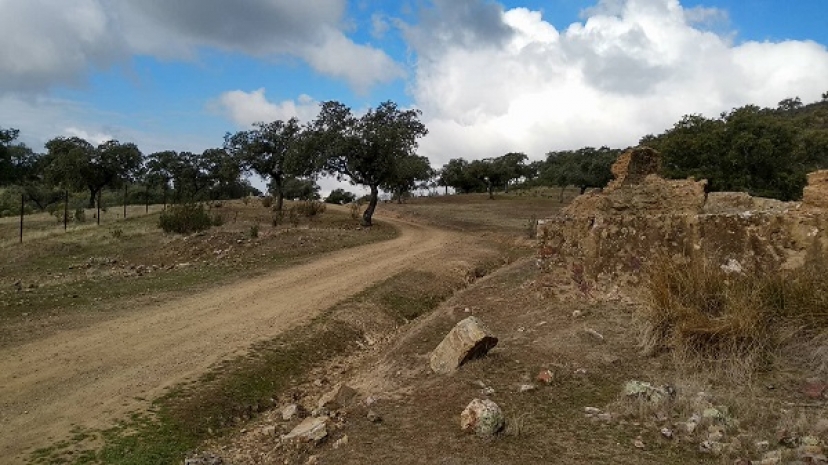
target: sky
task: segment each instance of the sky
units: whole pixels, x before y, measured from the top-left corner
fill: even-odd
[[[747,103],[773,107],[782,99],[798,96],[807,103],[819,100],[828,89],[828,3],[824,0],[309,0],[0,0],[0,128],[18,128],[21,141],[41,152],[46,141],[57,136],[80,136],[96,144],[111,139],[136,143],[145,154],[163,150],[199,152],[222,145],[224,134],[250,128],[253,123],[296,117],[308,122],[316,116],[321,101],[338,100],[359,113],[389,99],[406,108],[419,108],[429,132],[417,149],[437,168],[452,158],[480,159],[520,151],[537,161],[550,151],[604,145],[622,148],[636,144],[643,135],[662,132],[688,113],[714,116]],[[337,185],[334,180],[322,180],[323,192]]]

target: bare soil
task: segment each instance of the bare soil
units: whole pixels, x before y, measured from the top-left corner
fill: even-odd
[[[26,452],[62,438],[73,428],[100,428],[129,412],[147,409],[148,400],[160,395],[165,388],[197,376],[222,359],[244,352],[252,344],[303,324],[328,307],[413,264],[439,260],[441,252],[455,247],[462,239],[458,234],[393,218],[386,218],[402,232],[398,238],[386,242],[348,249],[320,257],[311,262],[275,272],[230,286],[219,287],[172,301],[153,304],[96,324],[71,329],[0,350],[0,455],[6,463],[24,462]]]

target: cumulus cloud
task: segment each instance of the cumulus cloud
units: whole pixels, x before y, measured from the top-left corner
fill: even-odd
[[[24,1],[0,0],[0,93],[17,91],[32,92],[44,90],[57,83],[77,84],[90,68],[105,68],[113,64],[123,55],[126,45],[115,33],[115,24],[98,0],[73,0],[69,2],[56,2],[52,0],[30,0]]]
[[[267,100],[264,87],[251,92],[237,90],[225,92],[218,97],[212,106],[225,115],[241,128],[247,128],[258,122],[269,122],[277,120],[286,120],[295,117],[304,122],[312,120],[319,112],[319,103],[308,95],[301,95],[295,100],[288,100],[277,103],[273,103]]]
[[[583,13],[583,20],[558,31],[539,12],[519,7],[507,11],[485,1],[438,2],[414,24],[400,25],[418,57],[411,92],[431,132],[421,145],[421,151],[439,165],[454,157],[477,158],[500,155],[510,151],[523,151],[537,159],[550,150],[606,145],[623,147],[635,144],[642,135],[664,131],[685,114],[699,113],[711,116],[748,103],[774,107],[779,100],[798,95],[805,101],[817,100],[825,85],[824,77],[828,71],[828,51],[823,45],[805,41],[735,43],[732,32],[716,33],[709,28],[710,22],[726,23],[727,13],[714,9],[685,8],[676,0],[603,0]],[[481,29],[502,31],[495,40],[479,41],[462,39],[479,36]],[[442,24],[439,17],[451,18]]]
[[[21,91],[42,92],[57,84],[76,84],[82,82],[91,69],[108,67],[115,63],[126,62],[134,53],[169,59],[196,59],[201,48],[212,48],[274,60],[287,56],[303,59],[320,73],[343,80],[360,92],[365,92],[373,85],[391,82],[404,76],[404,69],[382,50],[367,44],[358,44],[347,35],[346,0],[318,0],[310,2],[298,2],[291,0],[247,0],[243,2],[229,2],[222,0],[0,0],[0,93]]]

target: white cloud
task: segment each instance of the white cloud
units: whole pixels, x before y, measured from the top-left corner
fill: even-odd
[[[523,151],[537,159],[550,150],[606,145],[625,147],[634,144],[645,134],[662,132],[687,113],[701,113],[711,116],[748,103],[771,106],[786,97],[799,96],[806,102],[818,100],[828,74],[828,49],[814,42],[747,42],[735,45],[731,33],[717,34],[707,29],[705,23],[727,20],[726,14],[716,9],[684,9],[677,0],[604,0],[584,12],[584,20],[558,31],[538,13],[521,7],[500,13],[499,19],[508,33],[499,40],[476,44],[472,41],[422,41],[429,31],[442,31],[434,22],[441,11],[432,11],[416,25],[401,25],[418,57],[411,89],[416,105],[422,109],[430,133],[422,142],[420,151],[438,165],[456,156],[471,159],[495,156],[511,151]],[[451,24],[453,37],[467,37],[480,29],[480,22],[455,18]],[[491,19],[491,4],[478,2],[479,8],[486,8],[487,28],[496,28]],[[474,12],[464,11],[465,18],[477,18]]]
[[[197,60],[200,49],[211,48],[272,60],[293,57],[306,61],[319,73],[344,81],[362,93],[375,84],[386,83],[405,76],[401,66],[380,49],[355,42],[345,34],[349,26],[345,17],[347,0],[316,0],[308,3],[289,0],[246,0],[242,2],[210,0],[0,0],[0,93],[21,92],[44,93],[56,85],[75,85],[83,83],[92,69],[104,69],[116,63],[125,63],[135,54],[148,55],[166,59]]]
[[[221,94],[211,106],[225,115],[241,128],[247,128],[258,122],[269,122],[277,120],[286,120],[295,117],[304,122],[312,120],[319,112],[319,103],[308,95],[300,95],[298,99],[274,103],[267,100],[264,87],[251,92],[247,92],[239,90],[229,91]]]
[[[71,126],[66,128],[62,132],[62,134],[69,137],[78,137],[87,141],[94,145],[99,145],[107,141],[115,139],[114,135],[102,132],[90,132],[86,130]]]
[[[123,56],[125,44],[116,33],[112,18],[108,16],[99,0],[75,0],[57,3],[53,0],[28,0],[24,1],[0,0],[0,90],[0,94],[10,92],[40,92],[57,83],[68,84],[78,84],[90,68],[105,68],[116,62]]]

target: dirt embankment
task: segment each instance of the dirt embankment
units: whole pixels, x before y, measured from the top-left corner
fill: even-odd
[[[127,412],[145,407],[148,401],[173,384],[195,377],[220,360],[243,351],[256,341],[271,337],[306,322],[331,305],[419,262],[438,260],[439,253],[460,241],[459,236],[449,232],[396,219],[388,220],[402,231],[397,239],[334,253],[307,264],[286,269],[249,281],[132,311],[127,315],[79,329],[75,329],[0,351],[0,455],[6,463],[23,461],[27,452],[61,438],[75,425],[90,428],[102,427]]]

